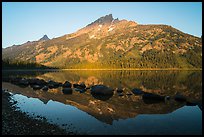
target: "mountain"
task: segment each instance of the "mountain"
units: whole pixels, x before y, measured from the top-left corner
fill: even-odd
[[[41,40],[20,45],[8,47],[2,50],[2,59],[11,62],[16,62],[20,61],[29,62],[33,62],[51,67],[68,68],[145,68],[202,68],[202,39],[198,37],[190,35],[168,25],[145,25],[139,24],[133,21],[114,19],[111,13],[100,18],[75,32],[70,34],[48,40],[46,34]]]

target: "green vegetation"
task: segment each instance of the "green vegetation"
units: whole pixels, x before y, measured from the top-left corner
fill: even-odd
[[[50,67],[44,66],[40,64],[34,63],[23,62],[17,61],[12,61],[8,60],[4,61],[2,59],[2,70],[18,69],[57,69],[54,67]]]

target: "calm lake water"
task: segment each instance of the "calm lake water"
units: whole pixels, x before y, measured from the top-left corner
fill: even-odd
[[[115,90],[113,96],[104,100],[102,100],[91,95],[89,90],[83,93],[74,90],[72,94],[66,95],[61,92],[62,88],[50,89],[47,91],[37,90],[35,91],[30,87],[23,88],[7,82],[2,83],[3,88],[9,89],[13,94],[13,99],[17,101],[16,106],[22,111],[27,113],[31,116],[35,118],[39,115],[47,118],[50,123],[54,123],[65,129],[71,129],[78,132],[88,134],[159,134],[202,134],[202,71],[125,71],[89,70],[85,71],[80,70],[76,71],[53,71],[49,72],[43,71],[38,72],[34,71],[3,71],[2,79],[9,77],[18,76],[28,78],[37,78],[47,80],[53,80],[57,82],[61,82],[70,81],[72,84],[84,82],[88,88],[93,85],[102,84],[114,89],[119,88],[124,89],[123,96],[119,96]],[[163,102],[148,102],[142,99],[142,97],[133,94],[129,96],[129,94],[133,88],[139,88],[143,91],[171,97],[170,99]],[[178,93],[179,93],[187,98],[188,102],[196,103],[196,105],[189,105],[184,102],[176,102],[173,97]]]

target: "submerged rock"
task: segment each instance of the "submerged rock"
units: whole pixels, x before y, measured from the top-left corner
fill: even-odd
[[[165,100],[166,97],[165,96],[161,96],[156,94],[150,93],[144,93],[142,96],[143,101],[146,103],[154,103],[166,101]]]
[[[62,91],[64,94],[72,94],[72,89],[70,88],[63,88]]]
[[[42,89],[43,91],[47,91],[48,90],[48,86],[44,86]]]
[[[186,101],[186,97],[182,96],[184,95],[176,94],[174,98],[176,101],[181,102],[185,102]]]
[[[80,91],[78,92],[83,93],[87,90],[85,89],[79,88],[75,88],[75,91]]]
[[[96,99],[103,101],[106,101],[110,99],[113,95],[104,95],[106,96],[99,94],[101,95],[93,94],[91,95]]]
[[[38,90],[42,88],[42,86],[40,85],[34,85],[31,87],[35,90]]]

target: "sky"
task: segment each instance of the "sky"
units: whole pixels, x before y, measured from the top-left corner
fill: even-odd
[[[2,46],[3,48],[14,45],[22,44],[28,41],[32,41],[39,40],[42,36],[46,34],[50,38],[54,38],[75,32],[79,29],[82,28],[101,17],[109,14],[113,14],[113,18],[124,19],[134,21],[140,24],[164,24],[169,25],[186,33],[199,37],[201,37],[202,33],[202,2],[58,2],[2,2]]]

